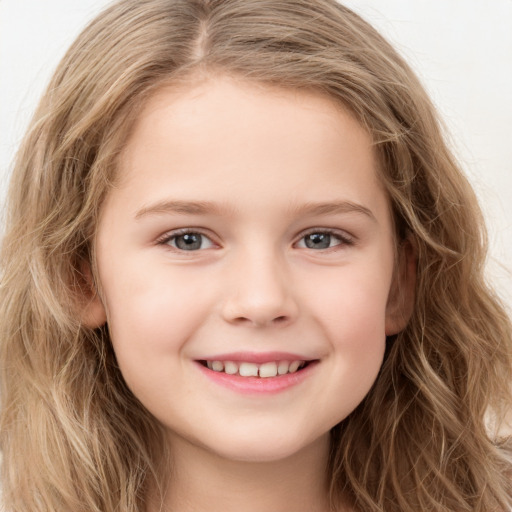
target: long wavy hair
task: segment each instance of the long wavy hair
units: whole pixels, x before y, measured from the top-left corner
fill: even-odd
[[[333,0],[124,0],[111,6],[89,24],[62,60],[39,105],[14,163],[1,256],[0,318],[2,487],[6,511],[141,512],[150,482],[158,481],[163,429],[127,389],[116,363],[107,328],[89,329],[79,322],[85,294],[84,261],[94,266],[94,233],[102,202],[116,178],[117,160],[142,105],[161,86],[185,81],[199,72],[232,75],[263,84],[322,92],[347,107],[371,135],[380,163],[380,177],[387,191],[400,237],[411,240],[417,255],[416,299],[413,315],[404,331],[388,340],[386,357],[374,387],[355,411],[333,430],[329,469],[332,510],[345,500],[358,512],[468,512],[510,511],[512,503],[510,440],[499,436],[499,426],[511,401],[512,343],[510,319],[483,278],[487,240],[481,214],[472,190],[447,147],[436,112],[415,75],[393,48],[366,21]]]

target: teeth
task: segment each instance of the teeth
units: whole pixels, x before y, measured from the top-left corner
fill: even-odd
[[[289,373],[295,373],[298,369],[301,363],[301,361],[294,361],[290,364],[289,369]]]
[[[244,362],[240,364],[239,369],[239,373],[240,375],[245,377],[250,376],[258,376],[258,365],[256,364]]]
[[[288,373],[289,366],[289,362],[287,361],[280,361],[278,367],[278,374],[281,375]]]
[[[224,369],[225,373],[233,375],[234,374],[238,373],[238,366],[236,363],[229,361],[228,361],[224,363]]]
[[[277,375],[277,364],[274,362],[268,362],[270,363],[265,363],[261,365],[260,364],[259,372],[259,376],[263,378],[272,377],[278,376]]]
[[[224,366],[223,362],[219,361],[213,361],[212,365],[212,369],[215,371],[220,372],[224,370]]]
[[[224,372],[230,375],[234,375],[238,374],[243,377],[257,377],[264,378],[275,377],[279,375],[284,375],[288,373],[294,373],[305,366],[305,361],[296,360],[291,362],[287,361],[271,362],[264,363],[259,365],[254,363],[244,362],[239,363],[231,361],[207,361],[206,364],[209,369],[218,372]]]

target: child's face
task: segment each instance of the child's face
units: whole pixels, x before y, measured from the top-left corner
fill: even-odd
[[[272,460],[290,455],[327,437],[329,430],[353,411],[369,391],[383,360],[386,336],[399,330],[393,303],[387,301],[393,281],[394,239],[389,203],[378,180],[369,136],[350,115],[322,96],[245,84],[218,78],[186,90],[163,90],[149,101],[137,123],[120,162],[120,186],[111,192],[104,205],[97,235],[98,270],[113,344],[124,379],[135,395],[168,430],[171,443],[183,438],[195,445],[233,459]],[[274,374],[294,369],[282,361],[307,363],[296,372],[272,377],[245,377],[231,372]],[[206,362],[218,369],[224,367],[225,373],[206,368]]]

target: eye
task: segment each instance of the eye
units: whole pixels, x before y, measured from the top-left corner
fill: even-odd
[[[214,245],[210,238],[203,234],[198,232],[188,231],[183,231],[176,233],[166,235],[164,239],[158,241],[159,244],[164,245],[168,245],[181,251],[194,251],[212,248]]]
[[[341,245],[353,245],[353,241],[348,236],[330,231],[315,231],[307,234],[300,239],[296,247],[320,250],[327,249]]]

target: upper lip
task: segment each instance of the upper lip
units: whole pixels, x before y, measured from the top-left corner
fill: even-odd
[[[273,351],[271,352],[237,352],[217,354],[205,357],[200,359],[206,361],[222,361],[245,362],[260,364],[273,361],[311,361],[316,359],[304,355],[287,352],[281,352]]]

